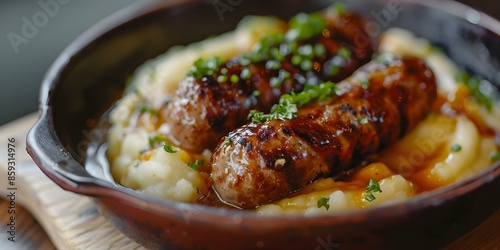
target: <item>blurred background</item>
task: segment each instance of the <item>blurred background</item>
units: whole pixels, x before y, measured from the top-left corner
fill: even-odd
[[[84,31],[96,23],[113,13],[131,5],[142,3],[147,0],[136,1],[132,0],[5,0],[0,0],[0,125],[22,116],[36,111],[37,107],[40,84],[45,73],[57,57],[68,44]],[[462,2],[500,19],[500,2],[484,0],[458,0]]]
[[[125,7],[145,1],[127,0],[0,0],[0,125],[9,121],[37,110],[39,89],[44,75],[48,69],[65,47],[91,26],[115,12]]]

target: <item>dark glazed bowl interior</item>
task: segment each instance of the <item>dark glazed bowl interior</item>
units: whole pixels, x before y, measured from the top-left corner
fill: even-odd
[[[199,205],[178,203],[154,198],[90,175],[84,167],[86,145],[91,138],[91,129],[120,96],[126,79],[139,65],[178,44],[186,44],[234,29],[241,18],[247,15],[276,15],[285,19],[297,13],[318,10],[333,2],[324,0],[280,0],[228,1],[235,5],[218,14],[213,1],[175,0],[160,2],[120,12],[97,25],[80,37],[62,53],[45,77],[40,98],[41,116],[28,135],[28,151],[43,172],[64,189],[93,197],[103,213],[114,225],[128,236],[149,248],[167,249],[178,248],[237,249],[254,248],[287,249],[326,249],[433,248],[438,247],[461,235],[480,223],[499,208],[499,200],[495,198],[500,190],[500,164],[496,165],[474,177],[435,191],[420,195],[407,201],[376,208],[315,217],[259,217],[249,212],[218,209]],[[372,1],[348,0],[348,7],[374,18],[371,28],[374,35],[391,27],[403,27],[439,46],[459,65],[496,83],[500,83],[500,23],[485,15],[453,2],[444,1]],[[105,136],[95,132],[92,136]]]

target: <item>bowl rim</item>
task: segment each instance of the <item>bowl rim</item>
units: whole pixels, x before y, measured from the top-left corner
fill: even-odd
[[[307,216],[276,215],[268,216],[259,215],[253,211],[224,209],[197,204],[185,203],[158,198],[118,185],[113,184],[87,174],[77,174],[66,171],[64,167],[70,164],[75,164],[85,171],[85,167],[77,162],[66,150],[55,134],[52,116],[51,93],[61,78],[72,59],[77,56],[94,41],[101,38],[109,32],[152,12],[191,2],[199,3],[204,1],[190,0],[176,0],[165,2],[147,2],[125,8],[99,22],[86,31],[70,44],[53,63],[43,79],[39,100],[39,106],[40,116],[29,132],[27,138],[27,151],[39,167],[47,176],[64,189],[76,193],[97,198],[117,199],[134,207],[165,216],[169,215],[191,213],[209,215],[210,218],[203,216],[194,216],[189,219],[206,222],[220,222],[220,218],[229,216],[238,217],[245,221],[257,221],[262,227],[277,226],[273,220],[288,221],[287,227],[292,223],[300,223],[304,221],[313,221],[320,223],[329,217],[329,223],[335,221],[339,223],[347,221],[358,220],[359,216],[368,217],[375,216],[381,218],[394,216],[409,211],[438,206],[447,201],[470,192],[482,186],[498,180],[500,175],[500,162],[496,162],[485,170],[468,178],[435,190],[420,194],[407,200],[392,202],[369,208]],[[429,0],[416,1],[402,0],[403,4],[414,4],[438,10],[456,16],[500,35],[500,22],[489,16],[466,5],[450,0],[435,1]],[[60,154],[50,156],[43,152],[49,143],[61,150]],[[472,10],[480,15],[480,20],[471,20],[466,17]],[[62,160],[55,162],[52,157],[57,157]]]

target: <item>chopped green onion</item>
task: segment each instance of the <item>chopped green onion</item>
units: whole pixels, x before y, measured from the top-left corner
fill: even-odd
[[[360,124],[364,125],[369,123],[369,122],[368,118],[364,117],[360,118],[358,120]]]
[[[272,118],[274,119],[283,120],[288,120],[292,119],[295,114],[298,110],[296,104],[292,103],[288,100],[280,100],[280,102],[278,105],[274,105],[271,109]]]
[[[206,60],[201,58],[195,61],[193,67],[187,73],[188,76],[191,76],[197,78],[201,78],[201,77],[214,74],[219,67],[221,65],[224,63],[223,60],[218,57],[213,57],[215,58],[206,59]]]
[[[252,75],[251,72],[248,68],[243,68],[240,74],[240,77],[245,80],[246,80],[250,79]]]
[[[461,83],[466,85],[470,92],[474,100],[479,104],[483,106],[489,111],[491,112],[496,98],[497,92],[489,81],[479,77],[471,77],[468,73],[464,71],[460,71],[455,75],[455,79],[457,83]]]
[[[310,38],[321,33],[326,27],[326,22],[322,14],[318,13],[307,14],[305,13],[300,13],[290,19],[289,23],[289,27],[290,27],[288,31],[285,35],[285,39],[290,42],[309,39]]]
[[[351,50],[345,47],[340,47],[337,53],[337,55],[338,55],[347,60],[349,57],[350,59],[351,54],[352,54]]]
[[[284,43],[280,45],[279,50],[281,56],[284,57],[288,55],[292,52],[291,47],[290,45]]]
[[[328,197],[321,197],[317,202],[317,206],[318,208],[325,207],[327,211],[329,210],[330,206],[329,202],[330,198]]]
[[[314,51],[312,45],[308,44],[301,46],[298,49],[298,54],[307,58],[313,58],[314,56]]]
[[[302,57],[298,55],[293,55],[291,59],[292,64],[295,65],[299,65],[302,61]]]
[[[457,144],[456,144],[452,146],[451,149],[452,152],[458,152],[462,150],[462,149],[461,145]]]
[[[386,54],[382,54],[374,55],[377,61],[381,64],[387,65],[394,61],[394,56],[391,54],[390,54],[384,53]]]
[[[173,148],[172,145],[167,142],[163,145],[163,149],[168,153],[174,153],[178,152],[178,150]]]
[[[375,195],[372,193],[367,193],[364,198],[366,201],[371,202],[376,199]]]
[[[321,100],[327,97],[331,96],[335,94],[337,89],[335,84],[331,82],[326,82],[319,85],[305,85],[303,92],[297,93],[293,92],[289,94],[285,94],[280,97],[279,103],[273,106],[269,114],[265,114],[256,110],[251,110],[248,116],[248,119],[252,119],[252,123],[260,123],[265,121],[274,120],[289,120],[293,118],[298,111],[298,106],[304,105],[311,101],[315,99]]]
[[[265,116],[264,112],[262,112],[255,110],[250,110],[249,115],[248,113],[247,119],[251,120],[253,122],[251,123],[257,124],[263,122],[267,119]]]
[[[310,60],[303,60],[300,64],[301,69],[305,71],[307,71],[312,70],[313,66],[313,62]]]
[[[150,148],[154,148],[155,144],[165,142],[166,140],[167,139],[161,136],[156,135],[148,138]]]
[[[314,46],[314,54],[319,57],[321,56],[325,56],[326,54],[326,49],[323,44],[322,44],[319,43]]]
[[[378,182],[372,179],[370,179],[368,184],[366,187],[365,195],[364,199],[368,201],[369,202],[371,202],[376,199],[375,195],[372,193],[377,192],[381,193],[382,191]]]
[[[271,70],[276,70],[280,68],[281,67],[281,63],[279,61],[273,60],[268,60],[270,61],[266,62],[265,67],[266,69]]]
[[[270,80],[270,86],[274,88],[280,88],[283,82],[283,80],[278,77],[272,77]]]
[[[231,145],[231,138],[229,136],[225,136],[227,137],[224,137],[224,143],[227,145]]]
[[[235,75],[231,75],[230,80],[230,82],[236,84],[234,83],[238,83],[240,79],[239,76]]]
[[[495,162],[500,160],[500,152],[498,151],[494,152],[493,152],[490,159],[491,159],[491,162]]]
[[[270,53],[271,57],[275,59],[275,60],[282,61],[284,58],[281,54],[279,49],[275,47],[271,48],[270,49]]]
[[[335,12],[338,16],[341,16],[346,13],[346,8],[345,4],[341,3],[336,3],[331,6],[331,7]]]
[[[337,75],[340,69],[339,67],[331,64],[327,64],[326,66],[325,64],[324,70],[323,70],[326,75],[332,76]]]
[[[158,110],[154,109],[148,104],[144,102],[142,102],[138,105],[140,113],[149,113],[156,116],[157,114],[158,116]]]
[[[247,55],[245,55],[241,57],[238,60],[239,64],[243,66],[247,66],[251,64],[251,59],[247,57],[249,56]]]
[[[187,165],[194,170],[198,170],[200,166],[202,166],[204,162],[205,161],[201,160],[198,159],[193,162],[189,162]]]
[[[283,80],[289,79],[291,76],[290,72],[289,72],[285,70],[281,69],[279,72],[279,73],[278,77]]]
[[[370,84],[370,83],[369,79],[365,77],[366,78],[362,78],[361,81],[361,85],[364,89],[368,89]]]
[[[227,80],[228,80],[226,75],[219,75],[217,78],[217,82],[222,83],[227,82]]]

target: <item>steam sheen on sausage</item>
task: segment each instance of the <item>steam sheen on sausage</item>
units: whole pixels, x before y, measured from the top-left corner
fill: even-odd
[[[427,115],[436,99],[436,82],[432,72],[421,59],[403,55],[384,62],[374,60],[358,70],[352,76],[337,85],[338,95],[329,99],[312,102],[300,109],[295,118],[286,121],[274,120],[258,124],[248,124],[230,133],[231,144],[220,142],[212,157],[212,179],[215,190],[225,202],[244,208],[250,208],[282,198],[321,177],[333,177],[344,173],[352,168],[367,155],[374,153],[399,139]]]
[[[268,61],[262,61],[243,67],[237,58],[230,60],[219,67],[215,74],[198,78],[188,77],[184,79],[171,100],[160,114],[167,123],[170,130],[168,135],[173,143],[191,152],[198,153],[206,149],[213,150],[220,139],[236,128],[248,122],[247,118],[249,111],[254,109],[266,112],[276,103],[281,95],[293,91],[298,92],[302,91],[305,82],[324,81],[340,81],[352,74],[355,70],[369,61],[373,53],[373,45],[363,28],[365,21],[355,13],[345,12],[340,16],[325,14],[327,27],[322,33],[304,41],[299,41],[299,46],[306,44],[316,45],[321,43],[327,51],[323,56],[316,56],[312,59],[313,67],[309,70],[303,70],[300,66],[292,64],[292,55],[288,55],[282,60],[281,65],[278,69],[269,69]],[[247,68],[252,75],[248,80],[240,77],[236,83],[230,81],[230,75],[240,76],[243,68]],[[282,77],[279,74],[290,74],[289,78],[282,83],[280,87],[273,86],[270,79]],[[341,48],[348,48],[352,53],[346,58],[341,58],[338,53]],[[329,72],[333,64],[339,67],[337,72]],[[228,76],[226,80],[222,82],[217,78],[222,75]],[[223,68],[226,72],[221,72]]]

